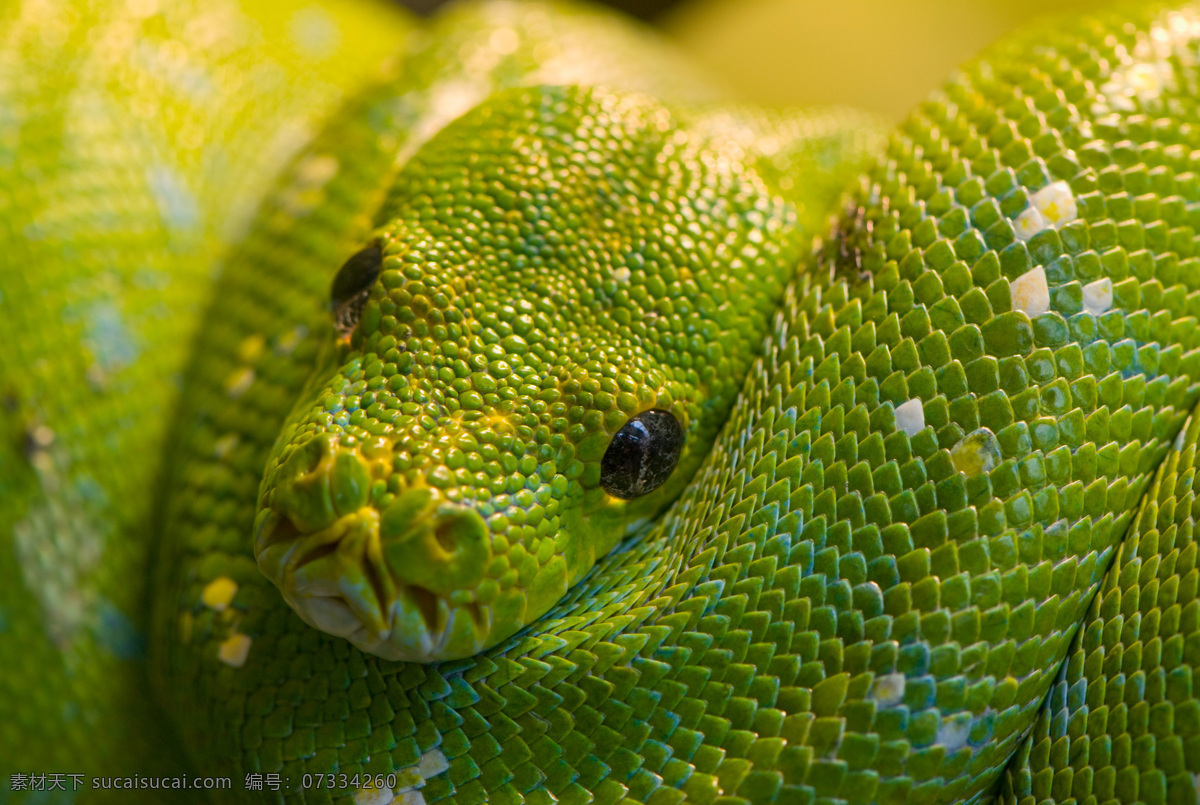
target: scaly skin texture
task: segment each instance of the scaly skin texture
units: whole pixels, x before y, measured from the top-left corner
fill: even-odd
[[[314,400],[329,371],[300,393],[316,354],[334,343],[327,298],[332,271],[385,224],[391,207],[406,202],[402,190],[461,174],[463,162],[511,170],[539,147],[552,155],[582,131],[597,138],[595,164],[608,164],[636,191],[646,172],[660,170],[662,203],[618,208],[626,197],[597,182],[582,159],[574,168],[549,159],[513,193],[525,208],[518,222],[537,209],[522,198],[553,189],[596,206],[575,209],[577,237],[600,259],[605,227],[612,228],[614,245],[643,229],[647,239],[692,215],[730,203],[686,174],[718,175],[747,198],[706,229],[730,231],[729,244],[714,250],[730,271],[759,252],[763,276],[746,278],[753,294],[767,295],[748,333],[728,340],[743,351],[758,349],[787,278],[801,260],[800,240],[820,222],[859,162],[883,142],[873,121],[859,115],[785,119],[734,111],[676,112],[633,90],[655,89],[676,98],[703,98],[700,88],[647,86],[647,76],[662,76],[678,86],[679,68],[644,46],[636,30],[596,28],[604,19],[554,6],[481,4],[440,21],[439,53],[416,53],[401,75],[426,75],[415,89],[405,78],[370,90],[341,114],[293,168],[295,176],[336,152],[340,167],[311,213],[293,219],[285,205],[274,203],[231,262],[189,382],[179,457],[185,475],[164,519],[177,551],[164,574],[164,632],[153,641],[169,671],[164,689],[181,714],[188,741],[211,767],[280,772],[298,790],[305,772],[393,772],[417,782],[446,758],[431,722],[419,727],[382,698],[372,705],[383,731],[368,739],[366,712],[340,719],[346,687],[310,662],[353,662],[352,677],[381,662],[301,623],[255,566],[250,540],[259,499],[255,487],[287,411],[298,397]],[[592,51],[572,48],[572,60],[594,56],[605,90],[546,87],[501,91],[418,150],[403,141],[414,119],[431,112],[464,83],[505,85],[557,78],[556,52],[588,29]],[[350,483],[315,484],[312,519],[358,512],[363,488],[351,463]],[[477,203],[414,222],[445,244],[477,213]],[[530,229],[509,234],[512,246],[545,263],[559,227],[546,227],[547,238]],[[271,715],[282,689],[298,691],[310,686],[323,703],[307,702]],[[399,694],[399,674],[424,673],[417,665],[385,663],[378,677]],[[210,591],[235,589],[230,605],[218,612],[206,603]],[[411,155],[395,178],[375,166],[393,161],[395,149]],[[310,453],[319,473],[338,469],[327,450]],[[299,232],[309,245],[304,252],[278,246]],[[528,144],[514,149],[513,120],[520,121]],[[574,273],[582,281],[592,275],[589,263],[576,258]],[[496,53],[496,30],[516,31],[515,43],[501,37],[502,53]],[[386,139],[392,148],[371,153],[359,145]],[[416,241],[427,253],[453,252],[452,245],[432,246]],[[427,65],[448,52],[440,76]],[[306,798],[328,800],[329,790],[307,790]],[[216,498],[224,512],[218,524],[209,515]],[[235,381],[249,371],[253,382],[241,389]],[[481,309],[492,298],[478,282]],[[227,300],[254,299],[239,310]],[[727,399],[739,383],[724,381]],[[762,217],[762,232],[747,226]],[[487,161],[470,157],[488,149]],[[339,206],[357,199],[361,209]],[[356,692],[355,707],[368,703]]]
[[[343,618],[353,623],[352,643],[388,659],[428,661],[469,657],[500,642],[544,613],[625,535],[675,497],[711,447],[797,262],[805,232],[782,197],[770,195],[762,178],[744,168],[743,146],[707,120],[687,120],[642,97],[540,89],[499,93],[442,131],[403,168],[383,204],[388,223],[372,238],[382,251],[383,269],[350,340],[293,415],[268,463],[255,537],[259,565],[314,626]],[[685,427],[686,441],[674,475],[656,491],[628,502],[600,488],[600,461],[612,437],[630,418],[650,409],[670,412]]]
[[[80,3],[7,2],[0,23],[0,293],[5,348],[0,351],[0,701],[0,800],[6,799],[10,773],[61,772],[95,775],[178,772],[184,768],[169,729],[147,694],[145,656],[151,513],[167,427],[179,390],[179,376],[211,289],[212,264],[237,231],[245,231],[255,206],[306,134],[407,35],[407,19],[384,6],[331,3],[296,9],[269,2]],[[42,793],[43,801],[66,801],[73,784],[67,777],[64,790]]]
[[[1194,488],[1200,421],[1193,412],[1145,497],[1133,528],[1119,547],[1117,557],[1092,605],[1029,737],[1022,744],[1007,773],[1001,794],[1004,803],[1077,802],[1192,803],[1197,790],[1197,701],[1193,681],[1200,658],[1197,654],[1197,588]]]
[[[537,472],[572,435],[555,444],[554,399],[535,410],[538,392],[593,394],[578,415],[582,433],[613,433],[603,387],[515,388],[509,412],[471,377],[545,376],[514,341],[524,299],[536,332],[539,301],[589,335],[592,308],[552,303],[579,274],[569,247],[595,235],[583,224],[518,230],[517,244],[491,171],[508,164],[504,143],[568,143],[595,118],[636,133],[616,95],[538,89],[498,94],[434,138],[382,186],[382,209],[325,267],[324,278],[368,241],[390,254],[354,334],[339,347],[328,312],[303,320],[312,340],[293,352],[294,375],[265,386],[256,400],[298,400],[256,500],[210,459],[179,494],[185,590],[156,647],[176,653],[169,690],[192,692],[194,737],[217,735],[211,765],[279,771],[304,802],[356,793],[297,789],[306,771],[399,772],[398,788],[417,787],[426,801],[718,801],[963,801],[988,795],[1030,726],[1150,478],[1197,396],[1197,331],[1184,302],[1198,280],[1189,268],[1188,177],[1175,181],[1168,127],[1139,122],[1146,103],[1186,117],[1188,80],[1169,53],[1186,53],[1193,31],[1159,9],[1016,40],[967,69],[903,126],[831,235],[781,300],[761,361],[753,364],[727,421],[697,471],[682,461],[679,498],[624,550],[608,554],[539,621],[477,657],[430,666],[377,659],[302,624],[256,571],[245,536],[256,505],[260,537],[281,509],[301,535],[350,517],[360,544],[402,535],[428,498],[388,525],[388,510],[416,487],[462,492],[484,471],[475,511],[498,534],[541,506],[530,530],[558,515],[557,543],[538,562],[572,561],[570,539],[610,525],[587,516],[588,456],[579,457],[577,498]],[[451,397],[480,396],[462,410],[533,417],[514,441],[547,439],[552,451],[504,469],[499,448],[473,469]],[[227,435],[248,475],[263,462],[262,436],[238,424],[245,406],[221,402],[218,381],[193,453],[210,455]],[[567,194],[578,185],[568,158],[508,194],[547,195],[523,222],[579,214]],[[581,280],[594,282],[593,298],[642,303],[608,276],[630,249],[618,238],[594,248]],[[507,243],[506,273],[480,265],[494,285],[469,285],[458,265]],[[637,372],[639,321],[614,318],[616,354]],[[436,577],[432,560],[403,554],[399,566],[377,565],[403,582]],[[487,293],[526,267],[519,255],[543,259],[543,282]],[[236,583],[231,619],[204,604],[205,590]],[[206,514],[214,495],[227,503],[228,527],[216,535]],[[223,335],[230,356],[241,338],[283,343],[249,326]],[[702,394],[702,378],[682,375],[669,400]],[[353,575],[346,588],[364,596],[362,564],[339,557]],[[461,377],[452,364],[460,353],[489,357]],[[468,322],[500,349],[458,341]],[[498,136],[524,113],[526,139]],[[625,169],[599,139],[600,164]],[[503,528],[496,528],[495,496],[506,495]],[[239,364],[231,357],[213,380],[234,376]],[[648,289],[659,263],[638,264]],[[301,393],[301,375],[314,361],[319,368]],[[325,300],[315,281],[311,312]]]
[[[1151,4],[1030,32],[1000,45],[958,74],[895,133],[810,258],[803,247],[848,174],[879,145],[869,121],[855,117],[773,120],[694,104],[704,91],[620,25],[590,37],[599,19],[551,5],[469,7],[436,23],[432,37],[339,111],[287,171],[221,276],[188,367],[161,510],[152,668],[196,768],[212,774],[278,773],[280,790],[239,792],[244,799],[304,802],[960,802],[989,800],[1196,801],[1191,636],[1195,630],[1189,468],[1200,432],[1180,430],[1200,394],[1199,278],[1192,222],[1200,191],[1192,172],[1200,8]],[[598,490],[601,449],[633,412],[668,409],[688,431],[682,459],[663,490],[625,504]],[[383,265],[351,334],[338,336],[327,295],[337,268],[368,243],[379,247]],[[381,654],[447,661],[431,664],[380,658],[305,623],[289,606]],[[310,593],[348,603],[304,608]]]

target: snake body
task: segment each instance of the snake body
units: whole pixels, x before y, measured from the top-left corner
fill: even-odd
[[[7,268],[2,289],[20,351],[3,356],[15,442],[3,463],[5,616],[0,648],[18,664],[2,678],[19,718],[0,733],[16,764],[180,768],[139,712],[137,631],[111,612],[136,611],[136,584],[113,596],[154,545],[148,670],[193,770],[234,776],[233,798],[317,802],[977,802],[1195,802],[1200,785],[1200,719],[1191,681],[1200,624],[1191,518],[1196,425],[1184,425],[1200,394],[1200,274],[1193,246],[1200,9],[1148,3],[1016,35],[962,69],[884,142],[870,119],[850,113],[783,117],[713,104],[704,86],[643,34],[591,12],[544,4],[481,3],[448,14],[345,102],[284,170],[233,247],[96,235],[148,205],[81,219],[40,215],[8,233],[30,265],[65,268],[63,286],[32,285]],[[121,351],[101,312],[87,312],[73,353],[31,338],[42,307],[104,285],[112,255],[190,256],[195,288],[217,252],[223,264],[206,311],[182,302],[161,364]],[[626,422],[651,410],[676,420],[686,438],[663,486],[637,497],[612,493],[603,458]],[[116,407],[114,419],[59,426],[50,390],[60,373]],[[134,443],[70,454],[77,439],[120,430],[121,415],[158,423]],[[143,534],[133,558],[86,558],[96,538]],[[109,588],[53,572],[64,557],[87,570],[111,562]],[[167,234],[190,214],[179,193],[158,189]],[[114,389],[87,358],[114,375],[131,366],[147,379]],[[172,425],[161,413],[173,370],[183,377]],[[16,93],[27,68],[6,45],[8,86]],[[55,224],[78,238],[37,253]],[[241,790],[245,774],[271,775],[276,788]],[[844,186],[852,187],[831,231],[822,224]],[[98,180],[55,155],[85,191]],[[89,714],[65,743],[71,703]]]
[[[322,6],[288,9],[269,3],[5,3],[0,18],[0,219],[0,301],[7,345],[0,360],[0,684],[2,799],[14,773],[153,774],[186,769],[148,690],[144,660],[154,487],[165,458],[162,451],[192,339],[211,292],[214,263],[310,130],[402,40],[411,26],[384,8]],[[37,796],[67,797],[61,789]]]

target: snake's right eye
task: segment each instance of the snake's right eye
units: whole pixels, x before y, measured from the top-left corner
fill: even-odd
[[[340,336],[346,337],[354,330],[358,323],[371,289],[380,273],[383,256],[379,245],[373,244],[364,248],[348,259],[339,270],[334,279],[331,289],[330,307],[334,317],[335,326]]]
[[[609,494],[618,498],[630,500],[652,492],[664,483],[675,469],[684,444],[684,431],[677,419],[669,412],[657,409],[651,409],[631,418],[612,439],[601,461],[600,485]]]

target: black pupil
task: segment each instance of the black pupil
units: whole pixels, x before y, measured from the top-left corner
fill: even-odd
[[[654,409],[642,413],[630,419],[614,437],[601,461],[601,485],[609,494],[622,499],[633,499],[652,492],[665,482],[677,464],[684,441],[683,429],[673,415],[665,411]]]
[[[362,249],[346,261],[335,276],[331,289],[331,309],[334,314],[338,330],[344,334],[353,330],[356,326],[371,289],[380,273],[383,256],[379,245],[373,244]]]

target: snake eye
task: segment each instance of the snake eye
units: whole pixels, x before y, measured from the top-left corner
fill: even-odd
[[[613,438],[602,459],[600,484],[608,494],[624,499],[633,499],[652,492],[665,482],[676,466],[684,443],[684,432],[676,418],[667,411],[652,409],[631,418]]]
[[[371,289],[380,273],[383,256],[379,245],[373,244],[364,248],[348,259],[341,267],[333,280],[330,304],[338,334],[344,337],[349,335],[357,325]]]

